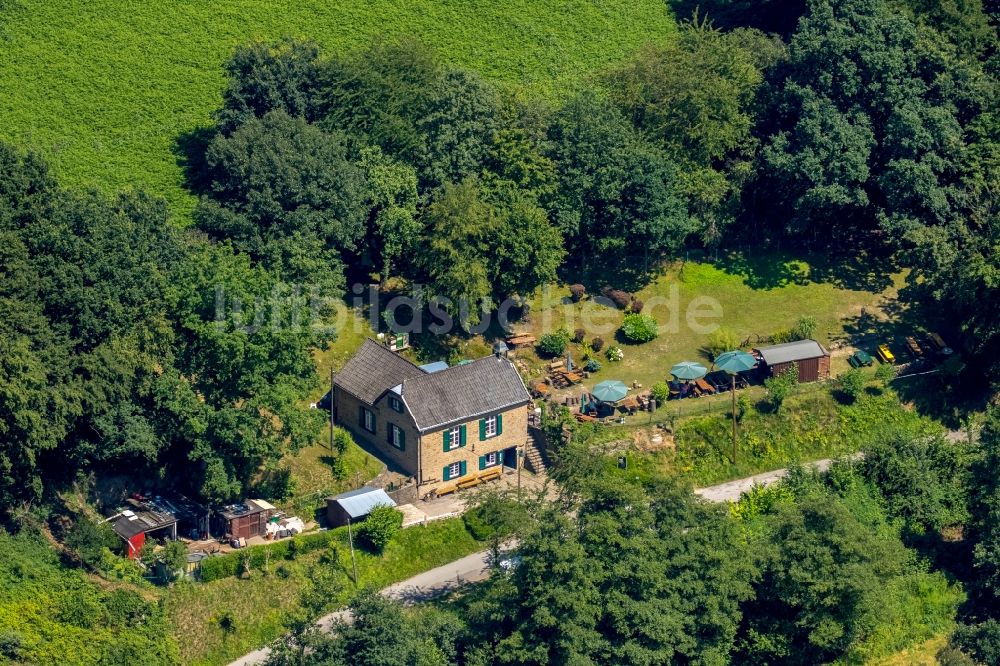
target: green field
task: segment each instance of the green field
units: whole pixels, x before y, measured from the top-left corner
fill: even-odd
[[[224,82],[221,66],[237,45],[254,40],[272,40],[288,35],[315,39],[331,53],[362,46],[373,37],[415,35],[437,48],[448,63],[475,68],[491,78],[524,84],[537,92],[550,93],[616,61],[636,47],[671,32],[673,23],[662,0],[451,0],[369,1],[333,0],[221,0],[217,2],[122,3],[103,0],[80,2],[1,0],[0,11],[0,138],[43,151],[65,184],[103,189],[144,188],[169,200],[175,214],[185,215],[195,200],[184,191],[174,146],[178,136],[209,124],[211,112],[219,105]]]

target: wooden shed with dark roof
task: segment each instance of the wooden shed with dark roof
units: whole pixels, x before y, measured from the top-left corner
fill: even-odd
[[[447,484],[474,482],[481,473],[494,476],[505,468],[515,469],[518,463],[517,448],[523,446],[527,438],[527,406],[531,404],[531,398],[517,370],[508,359],[499,354],[448,367],[439,364],[425,370],[374,341],[366,340],[355,354],[335,376],[333,384],[334,419],[391,466],[414,479],[421,496]]]

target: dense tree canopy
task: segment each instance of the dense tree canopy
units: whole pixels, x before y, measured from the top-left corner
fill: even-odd
[[[0,456],[2,502],[10,508],[16,499],[41,500],[49,481],[68,480],[80,469],[156,469],[164,465],[190,481],[192,491],[223,499],[238,493],[265,459],[279,454],[290,440],[299,443],[310,438],[315,425],[299,416],[295,398],[312,377],[307,330],[260,325],[271,318],[273,279],[224,249],[206,245],[168,223],[163,204],[140,195],[127,195],[110,202],[96,195],[73,195],[54,186],[40,161],[0,145],[3,178],[0,188],[0,232],[5,240],[0,261],[0,298],[9,314],[1,324],[4,351],[0,371],[4,374]],[[216,320],[238,301],[242,302],[246,319]],[[250,336],[257,313],[263,318]]]

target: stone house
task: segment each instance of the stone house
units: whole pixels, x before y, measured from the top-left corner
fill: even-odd
[[[495,355],[441,369],[441,364],[417,366],[372,340],[367,340],[334,378],[332,402],[335,422],[350,431],[358,441],[366,444],[394,467],[415,479],[419,497],[442,487],[473,480],[481,474],[518,466],[517,450],[526,444],[528,415],[531,398],[517,370],[506,357]]]

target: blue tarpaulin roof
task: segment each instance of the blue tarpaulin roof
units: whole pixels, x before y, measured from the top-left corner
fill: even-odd
[[[396,503],[381,489],[364,487],[359,489],[341,494],[331,498],[353,519],[367,516],[375,506],[382,505],[396,506]]]
[[[443,361],[437,361],[425,364],[418,366],[427,373],[433,373],[441,371],[449,368],[447,362]]]

